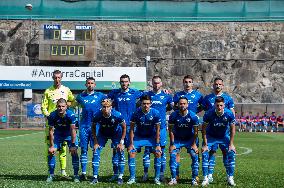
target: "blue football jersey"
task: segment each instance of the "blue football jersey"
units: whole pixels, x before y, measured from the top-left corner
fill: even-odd
[[[136,101],[141,97],[142,93],[141,91],[134,89],[129,88],[128,91],[125,92],[120,89],[115,89],[111,91],[108,95],[108,98],[112,99],[113,101],[114,106],[115,110],[119,111],[123,116],[126,122],[127,126],[130,126],[130,119],[133,113],[135,112],[136,108]]]
[[[101,110],[95,113],[93,119],[93,123],[98,123],[99,125],[99,134],[100,134],[106,137],[113,137],[118,136],[117,132],[122,130],[122,128],[121,124],[125,121],[120,112],[117,111],[113,109],[111,111],[111,115],[108,117],[104,117],[102,112]]]
[[[198,106],[201,105],[202,105],[203,96],[200,92],[196,90],[193,90],[190,92],[181,91],[176,93],[173,98],[173,101],[176,105],[178,102],[180,97],[186,97],[188,101],[188,110],[190,110],[195,113],[199,112],[198,111]]]
[[[153,108],[152,109],[151,107],[149,112],[145,114],[142,110],[142,109],[140,106],[134,113],[131,118],[131,122],[134,122],[135,124],[135,131],[134,135],[138,136],[139,137],[152,137],[156,136],[156,126],[161,123],[161,119],[159,113],[160,112]]]
[[[213,108],[208,111],[205,114],[203,118],[204,123],[208,124],[207,125],[206,134],[212,137],[217,138],[221,138],[230,137],[230,126],[233,124],[235,124],[235,119],[234,115],[231,111],[231,110],[225,108],[223,114],[219,116],[216,113],[215,108]]]
[[[234,108],[234,102],[232,98],[226,93],[222,93],[221,95],[216,95],[213,93],[210,94],[205,96],[202,102],[202,106],[205,111],[210,110],[208,109],[214,108],[215,100],[216,97],[221,96],[224,98],[225,108],[229,109]]]
[[[81,127],[85,126],[90,127],[91,125],[92,118],[95,113],[101,109],[101,101],[107,97],[102,93],[100,92],[96,92],[89,94],[85,91],[78,95],[77,96],[76,101],[79,103],[82,108],[82,116],[80,122],[80,127]]]
[[[163,91],[159,92],[160,93],[155,93],[152,91],[148,91],[143,93],[151,97],[151,107],[159,111],[161,120],[161,129],[164,128],[166,128],[166,113],[167,105],[171,105],[172,101],[172,99],[171,95],[167,94]]]
[[[175,139],[180,140],[189,140],[193,138],[194,134],[194,126],[197,126],[198,128],[199,123],[199,119],[197,115],[191,111],[189,109],[188,112],[185,116],[182,116],[179,112],[179,110],[175,110],[177,111],[172,112],[169,118],[169,124],[174,126],[172,128],[172,129],[174,136]]]
[[[72,111],[67,109],[65,114],[64,117],[60,117],[57,110],[54,111],[47,117],[49,126],[55,128],[54,132],[54,136],[55,135],[63,137],[71,136],[70,127],[73,123],[75,126],[76,120],[75,114]]]

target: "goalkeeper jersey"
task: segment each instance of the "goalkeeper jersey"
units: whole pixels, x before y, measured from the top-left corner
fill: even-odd
[[[52,111],[56,110],[57,101],[61,98],[65,99],[67,101],[74,102],[75,100],[75,98],[69,88],[65,86],[61,85],[59,89],[58,89],[53,86],[52,86],[45,90],[44,95],[42,101],[42,112],[45,116],[49,116],[49,115]]]

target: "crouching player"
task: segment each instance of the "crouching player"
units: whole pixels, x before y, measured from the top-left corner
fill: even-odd
[[[135,158],[137,150],[139,150],[143,147],[148,150],[155,155],[154,163],[155,169],[155,178],[154,180],[155,184],[159,185],[161,184],[160,180],[161,158],[161,153],[162,153],[160,145],[160,125],[161,121],[159,113],[156,109],[150,107],[151,105],[151,98],[147,95],[141,96],[141,107],[137,109],[134,113],[131,118],[130,131],[130,144],[128,148],[129,156],[129,164],[130,178],[127,183],[132,184],[136,183],[136,169]],[[136,125],[136,131],[133,130]]]
[[[49,154],[48,158],[49,176],[47,179],[47,182],[52,182],[54,178],[54,173],[55,165],[56,161],[55,156],[56,151],[62,147],[63,142],[67,142],[70,152],[72,156],[72,163],[74,171],[74,182],[79,182],[78,172],[79,170],[79,158],[77,152],[78,141],[77,141],[75,125],[76,121],[75,114],[71,111],[67,109],[67,101],[61,97],[57,102],[57,109],[51,113],[48,117],[50,145],[48,150]]]
[[[92,163],[93,167],[93,179],[91,184],[98,184],[98,173],[100,162],[100,155],[103,148],[109,139],[113,140],[112,141],[113,155],[112,160],[113,164],[118,158],[118,184],[123,184],[123,178],[125,162],[124,149],[124,140],[126,133],[126,126],[125,121],[120,112],[116,111],[117,110],[112,109],[112,103],[110,99],[103,99],[102,102],[102,109],[95,114],[93,118],[92,132],[94,139],[94,147]],[[99,125],[99,130],[96,136],[96,126]],[[115,163],[113,166],[117,166]]]
[[[169,127],[170,145],[169,149],[170,155],[170,169],[172,178],[168,185],[173,185],[177,184],[176,175],[177,163],[176,159],[176,155],[181,151],[182,147],[185,147],[190,155],[192,160],[191,169],[192,167],[192,185],[198,185],[198,179],[197,181],[199,167],[198,150],[198,131],[199,119],[196,114],[188,110],[188,101],[186,97],[180,97],[178,103],[178,108],[180,109],[172,113],[169,118]]]
[[[231,186],[235,186],[234,180],[233,175],[234,177],[235,163],[235,156],[236,152],[234,144],[235,128],[235,118],[233,113],[229,110],[225,108],[224,102],[224,98],[220,96],[221,97],[216,97],[215,102],[215,107],[206,112],[203,118],[202,133],[203,142],[202,153],[202,168],[204,179],[201,186],[205,186],[209,184],[208,173],[209,157],[209,153],[214,145],[218,144],[223,154],[223,161],[228,160],[228,166],[226,167],[227,177],[228,184]]]

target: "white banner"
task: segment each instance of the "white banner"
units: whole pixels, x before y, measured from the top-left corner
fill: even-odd
[[[30,66],[0,66],[0,89],[43,89],[52,82],[52,72],[55,70],[59,70],[63,73],[63,77],[62,81],[68,86],[73,89],[80,89],[84,88],[84,84],[87,77],[94,77],[97,83],[97,89],[108,89],[117,88],[120,76],[126,74],[130,76],[132,86],[136,88],[141,90],[146,88],[146,67],[52,67]]]

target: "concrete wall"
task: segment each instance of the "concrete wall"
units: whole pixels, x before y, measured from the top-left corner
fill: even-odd
[[[51,62],[39,61],[38,57],[39,49],[39,30],[41,24],[59,24],[63,22],[35,21],[31,20],[23,21],[10,21],[0,20],[0,65],[11,66],[11,65],[38,66],[145,66],[144,58],[147,54],[151,56],[148,69],[149,80],[154,75],[162,76],[165,88],[176,90],[182,90],[182,79],[184,75],[189,74],[194,75],[196,86],[205,94],[209,93],[213,78],[220,75],[224,80],[226,91],[231,94],[236,102],[243,103],[284,103],[284,23],[146,23],[104,22],[73,22],[76,24],[95,25],[97,34],[96,49],[97,59],[91,62]],[[0,99],[22,100],[22,91],[11,91],[1,90]],[[35,91],[33,102],[40,102],[42,91]]]

